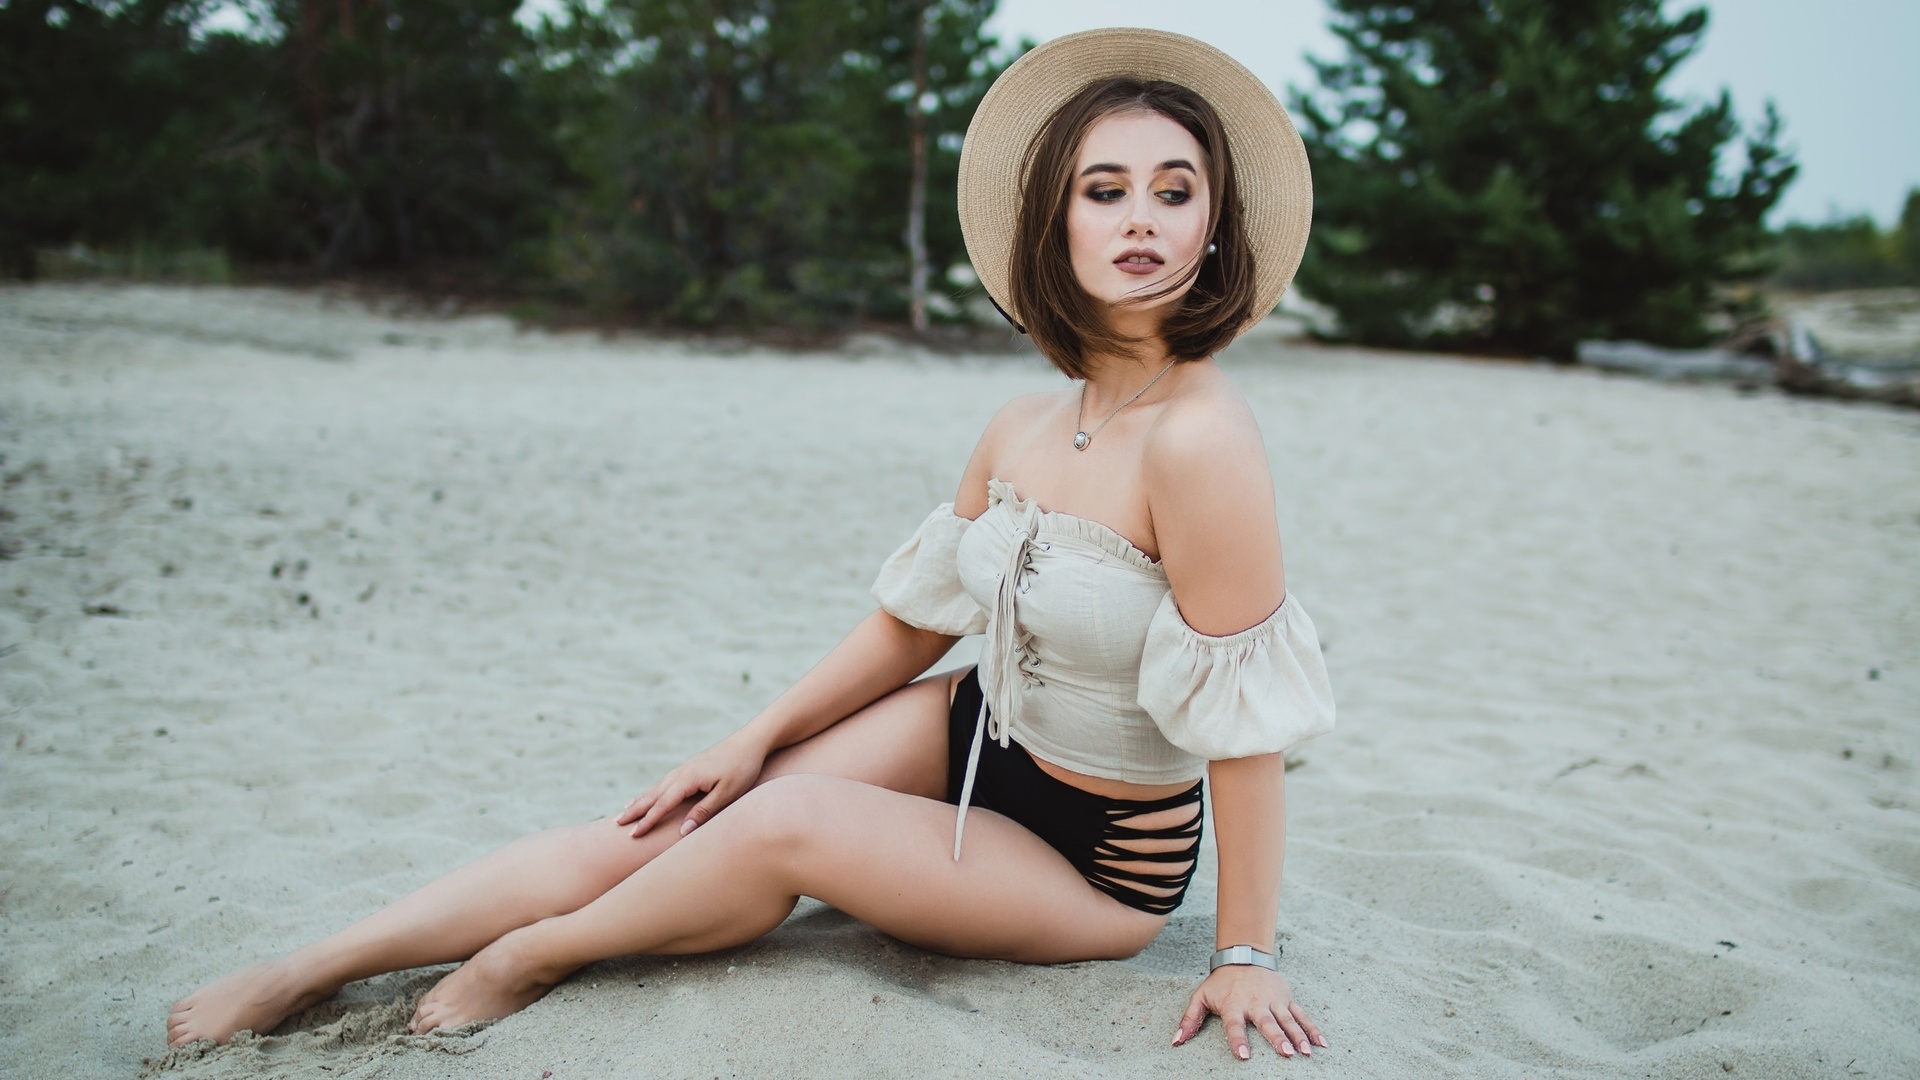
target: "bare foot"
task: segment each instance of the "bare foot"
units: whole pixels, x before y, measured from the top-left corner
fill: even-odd
[[[227,1044],[238,1031],[249,1029],[262,1036],[275,1028],[288,1016],[330,997],[331,989],[314,989],[285,958],[245,967],[201,987],[175,1004],[168,1021],[168,1044],[176,1048],[204,1038]]]
[[[553,969],[543,962],[524,929],[503,936],[442,979],[419,1004],[409,1027],[414,1034],[425,1034],[441,1027],[451,1028],[478,1021],[496,1019],[511,1015],[543,997],[569,973],[569,969]]]

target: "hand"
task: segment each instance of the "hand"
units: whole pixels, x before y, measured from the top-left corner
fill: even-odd
[[[1210,1013],[1221,1016],[1232,1053],[1243,1061],[1252,1056],[1246,1028],[1249,1019],[1283,1057],[1292,1057],[1296,1051],[1310,1057],[1314,1046],[1327,1047],[1327,1040],[1294,999],[1289,983],[1276,972],[1250,965],[1229,965],[1214,969],[1193,993],[1172,1043],[1177,1047],[1197,1035]]]
[[[765,753],[751,745],[729,738],[687,760],[632,800],[615,821],[621,825],[632,824],[631,836],[637,838],[645,834],[667,814],[697,793],[704,795],[682,821],[679,832],[684,837],[752,787],[758,779],[765,762]]]

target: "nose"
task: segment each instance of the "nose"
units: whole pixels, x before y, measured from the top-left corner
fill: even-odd
[[[1155,216],[1159,202],[1149,193],[1144,191],[1128,200],[1128,210],[1125,235],[1135,238],[1157,237],[1157,227]]]

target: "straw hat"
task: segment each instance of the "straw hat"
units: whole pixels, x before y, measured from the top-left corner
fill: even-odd
[[[1067,99],[1093,81],[1119,76],[1174,82],[1199,93],[1217,112],[1226,132],[1257,270],[1252,322],[1269,313],[1292,280],[1305,248],[1312,212],[1311,178],[1304,146],[1286,110],[1259,79],[1227,54],[1192,37],[1156,30],[1112,27],[1058,37],[1029,51],[1001,74],[985,95],[968,128],[959,163],[958,208],[966,247],[976,273],[993,300],[1018,323],[1009,294],[1009,265],[1016,216],[1008,212],[1009,193],[1020,190],[1024,155],[1044,124]]]

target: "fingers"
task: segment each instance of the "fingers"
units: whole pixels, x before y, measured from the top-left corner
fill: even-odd
[[[1312,1043],[1290,1008],[1276,1011],[1279,1025],[1292,1045],[1305,1055],[1312,1056]]]
[[[722,785],[716,784],[711,791],[690,808],[680,827],[680,835],[684,837],[709,820],[731,801],[734,795]]]
[[[616,818],[616,823],[620,825],[628,825],[635,821],[650,808],[655,800],[653,789],[636,796]]]
[[[1208,1014],[1208,1010],[1200,991],[1196,990],[1191,996],[1188,1006],[1180,1022],[1171,1045],[1178,1046],[1191,1039],[1202,1027]]]
[[[1224,1013],[1222,1017],[1227,1037],[1232,1053],[1241,1060],[1248,1060],[1252,1055],[1246,1032],[1245,1016],[1237,1009]]]
[[[1289,1006],[1289,1014],[1297,1023],[1301,1031],[1309,1041],[1303,1048],[1303,1052],[1311,1053],[1307,1046],[1327,1047],[1328,1043],[1320,1029],[1296,1002]]]
[[[633,819],[633,825],[630,831],[630,837],[638,838],[646,834],[658,821],[664,808],[669,804],[658,795],[646,797],[650,800],[641,814]]]
[[[1173,1040],[1175,1047],[1188,1041],[1201,1030],[1210,1014],[1220,1016],[1231,1053],[1239,1060],[1250,1060],[1252,1051],[1248,1029],[1249,1021],[1282,1057],[1311,1056],[1314,1048],[1328,1046],[1324,1035],[1292,997],[1290,988],[1276,975],[1236,967],[1231,974],[1213,974],[1192,994]],[[1210,995],[1207,986],[1215,987]]]
[[[1294,1055],[1296,1045],[1299,1045],[1301,1053],[1311,1053],[1295,1032],[1291,1034],[1285,1030],[1281,1021],[1271,1009],[1261,1007],[1254,1015],[1255,1026],[1281,1056],[1290,1057]]]
[[[640,798],[651,800],[644,812],[635,821],[629,835],[636,838],[644,835],[669,812],[702,789],[684,781],[677,781],[670,777]]]

